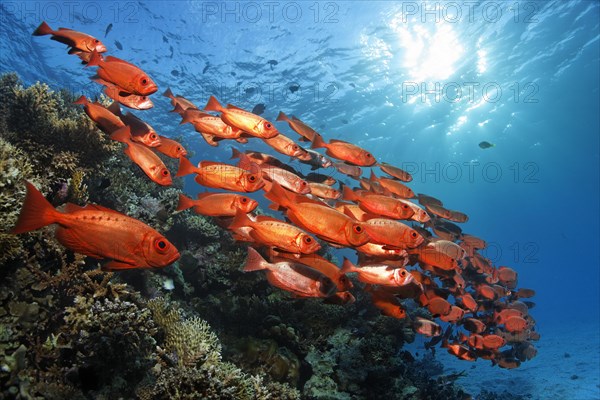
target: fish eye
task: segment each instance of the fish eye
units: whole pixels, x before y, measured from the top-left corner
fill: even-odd
[[[305,242],[306,243],[312,243],[312,238],[307,236],[307,238],[306,236],[304,240]]]
[[[99,40],[97,39],[94,40],[95,43],[99,43]]]
[[[157,135],[155,134],[151,134],[151,139],[157,139]]]
[[[161,238],[157,238],[154,243],[154,247],[159,253],[164,254],[169,248],[170,247],[168,242],[165,240]]]
[[[271,123],[266,123],[265,126],[267,129],[271,129],[272,127]]]
[[[243,197],[240,199],[241,203],[246,203],[248,202],[248,198],[244,197]]]
[[[363,231],[362,227],[358,225],[357,225],[355,226],[354,227],[354,231],[359,234]]]
[[[248,179],[251,182],[255,182],[256,180],[256,176],[254,175],[250,175]]]
[[[402,277],[406,276],[406,270],[401,270],[400,272],[400,276]]]
[[[140,83],[144,86],[148,84],[148,82],[147,78],[143,77],[142,79],[141,77]]]
[[[370,153],[366,153],[366,157],[369,158],[373,157],[372,156]]]
[[[301,184],[301,186],[306,186],[307,184],[307,182],[306,181],[302,181]]]
[[[169,175],[169,171],[167,169],[163,169],[162,172],[161,172],[164,177],[170,176]]]
[[[409,207],[409,206],[405,204],[404,203],[402,207],[405,209],[408,209]]]
[[[145,100],[144,101],[147,99],[147,96],[143,96],[142,95],[141,100]]]
[[[415,238],[417,237],[417,233],[413,231],[411,234],[412,237]]]
[[[178,151],[178,152],[182,150],[180,146],[177,146],[176,151]]]

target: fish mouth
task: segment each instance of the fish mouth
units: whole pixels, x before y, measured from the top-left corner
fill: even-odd
[[[169,265],[173,263],[179,259],[180,257],[180,253],[178,252],[175,254],[168,260],[167,265]]]

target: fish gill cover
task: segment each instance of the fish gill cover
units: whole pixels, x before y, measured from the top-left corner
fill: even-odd
[[[222,55],[205,43],[182,49],[177,30],[161,33],[162,40],[142,57],[120,36],[112,50],[107,37],[116,37],[118,24],[87,23],[85,32],[52,26],[43,20],[30,32],[66,45],[64,72],[90,78],[85,90],[55,92],[40,82],[26,88],[13,73],[2,76],[2,148],[3,225],[13,229],[0,235],[9,293],[3,292],[5,343],[2,378],[6,395],[81,398],[122,394],[144,398],[399,398],[464,399],[470,396],[453,383],[464,374],[440,375],[434,349],[441,348],[462,361],[489,360],[492,365],[511,370],[536,356],[539,336],[531,310],[535,291],[518,285],[517,269],[492,261],[487,242],[469,228],[468,209],[444,200],[444,185],[419,185],[413,167],[374,140],[339,136],[350,120],[320,117],[324,110],[305,111],[301,100],[282,112],[275,101],[247,103],[260,90],[235,71],[254,69],[274,73],[286,63],[269,57],[261,64],[233,68],[217,62]],[[448,74],[458,60],[449,56],[440,68],[405,65],[416,80]],[[231,77],[241,80],[235,90],[210,90],[210,71],[229,67]],[[226,3],[197,3],[208,26],[227,16]],[[417,334],[429,338],[424,347],[433,354],[418,360],[401,348]],[[208,60],[195,68],[169,61],[180,50]],[[168,74],[146,68],[151,58],[174,66]],[[326,20],[336,14],[336,3],[316,4]],[[404,40],[412,41],[406,26],[393,19],[392,26]],[[285,96],[296,96],[303,85],[295,82],[283,85]],[[132,8],[161,19],[143,4],[127,3],[120,12]],[[375,42],[368,57],[377,58],[390,50]],[[191,81],[201,83],[206,96],[188,91]],[[174,135],[179,124],[198,134]],[[386,121],[385,108],[367,117]],[[447,134],[450,135],[467,121],[461,116]],[[493,152],[495,145],[484,141],[478,146]],[[347,89],[362,85],[358,74]],[[324,97],[332,96],[339,88],[330,86]],[[103,92],[94,101],[85,94]],[[234,44],[244,48],[243,35]],[[360,39],[370,43],[374,36],[366,35]],[[413,12],[404,8],[398,18]],[[184,184],[180,176],[194,177]],[[378,131],[389,129],[384,121]]]

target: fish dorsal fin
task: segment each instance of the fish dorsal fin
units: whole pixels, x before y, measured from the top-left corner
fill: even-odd
[[[224,163],[212,161],[201,161],[199,164],[199,168],[203,168],[211,166],[220,166],[229,165]]]
[[[248,112],[248,111],[242,108],[235,106],[231,104],[227,104],[227,107],[226,108],[228,109],[241,111]]]
[[[332,139],[328,142],[331,143],[339,143],[350,144],[349,142],[341,140],[336,139]]]
[[[353,220],[356,220],[356,218],[353,214],[352,212],[348,207],[344,206],[343,209],[343,214],[349,217]]]
[[[197,194],[197,199],[200,200],[215,194],[216,193],[212,192],[205,191],[205,192]]]

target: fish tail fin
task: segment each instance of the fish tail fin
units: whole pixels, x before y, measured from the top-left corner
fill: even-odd
[[[186,210],[190,208],[194,207],[194,200],[188,197],[183,194],[179,194],[179,199],[178,204],[176,210],[179,211]]]
[[[51,224],[56,223],[60,220],[60,214],[43,195],[40,191],[36,189],[34,185],[26,181],[27,193],[19,216],[16,224],[11,231],[11,233],[16,234],[32,231]]]
[[[90,66],[99,66],[101,61],[102,61],[102,57],[100,53],[95,49],[92,52],[91,56],[86,66],[85,65],[86,68]]]
[[[211,95],[204,109],[208,111],[222,112],[223,108],[222,106],[215,97]]]
[[[89,104],[89,100],[83,95],[82,94],[75,102],[74,100],[74,104],[78,104],[83,105]]]
[[[232,153],[232,157],[231,155],[230,159],[241,158],[242,153],[234,147],[231,147]]]
[[[252,221],[248,216],[247,214],[240,210],[236,210],[236,214],[231,223],[228,227],[230,230],[244,227],[248,227],[252,225]]]
[[[371,170],[371,173],[369,178],[369,182],[378,182],[378,178],[375,174],[373,170]]]
[[[285,208],[287,208],[292,202],[286,190],[282,188],[280,184],[274,181],[271,188],[272,189],[266,192],[264,196],[269,200]]]
[[[358,200],[358,196],[356,195],[354,191],[347,186],[340,184],[342,187],[342,194],[343,194],[342,198],[345,200],[353,201],[357,201]]]
[[[124,127],[117,130],[113,133],[110,136],[111,139],[120,142],[129,144],[131,141],[131,128],[128,126],[124,126]]]
[[[116,101],[114,101],[106,108],[115,115],[119,117],[123,116],[122,115],[119,103]]]
[[[164,91],[163,96],[167,97],[173,100],[174,96],[170,88],[167,88],[165,92]]]
[[[312,140],[311,149],[321,148],[325,148],[326,147],[326,143],[324,142],[322,137],[319,135],[314,135],[313,139]]]
[[[189,109],[184,111],[181,106],[177,104],[174,109],[173,111],[178,113],[181,115],[182,119],[180,123],[181,124],[192,123],[193,119],[192,113]],[[182,111],[180,113],[179,109],[180,110]]]
[[[178,102],[170,112],[174,112],[178,114],[183,117],[184,113],[188,110],[185,110]],[[183,119],[181,123],[180,121],[180,124],[184,124]]]
[[[276,121],[284,121],[289,122],[289,119],[287,115],[281,111],[280,111],[276,119]]]
[[[197,169],[196,166],[193,165],[188,158],[184,157],[180,157],[179,162],[179,167],[175,176],[179,177],[196,173]]]
[[[357,269],[356,265],[353,264],[348,258],[344,257],[344,260],[342,266],[340,270],[340,273],[345,275],[345,274],[353,272]]]
[[[42,22],[36,29],[33,33],[34,36],[40,36],[53,34],[54,32],[50,26],[44,21],[42,21]]]
[[[268,268],[268,263],[253,247],[248,247],[248,254],[243,270],[245,272],[255,271],[259,270],[263,270]]]

